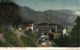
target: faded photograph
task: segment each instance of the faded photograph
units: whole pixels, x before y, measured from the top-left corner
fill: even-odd
[[[0,47],[80,47],[80,0],[0,0]]]

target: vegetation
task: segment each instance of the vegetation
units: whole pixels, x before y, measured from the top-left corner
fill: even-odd
[[[21,20],[20,13],[20,9],[19,5],[16,4],[10,0],[1,0],[0,5],[0,25],[3,25],[4,27],[8,27],[8,25],[13,24],[17,22],[18,24]]]
[[[20,35],[22,36],[19,38],[16,36],[16,33],[15,35],[13,31],[12,33],[9,29],[8,31],[9,27],[9,25],[11,25],[15,28],[17,28],[20,23],[21,23],[22,19],[20,15],[20,6],[16,4],[10,0],[0,0],[0,34],[3,34],[4,38],[4,40],[0,40],[0,47],[36,47],[37,46],[36,42],[36,38],[34,33],[32,31],[28,31],[30,30],[24,32],[24,34],[25,36]],[[80,37],[80,17],[78,17],[75,22],[76,22],[76,24],[72,30],[72,32],[70,32],[70,35],[71,37],[65,35],[64,37],[60,37],[59,39],[54,39],[56,40],[52,41],[52,45],[54,46],[65,47],[79,47],[80,46],[80,42],[79,37],[80,39],[79,35]]]
[[[15,47],[19,46],[18,40],[15,34],[7,29],[10,27],[8,26],[11,25],[15,24],[15,26],[17,22],[18,24],[21,20],[21,17],[19,16],[20,10],[19,6],[10,0],[0,0],[0,33],[4,35],[5,41],[1,41],[0,39],[0,46],[3,47],[13,47],[11,46]]]
[[[36,41],[35,36],[33,32],[28,30],[27,32],[26,30],[24,34],[27,36],[25,37],[22,36],[21,38],[24,44],[24,46],[31,47],[36,47]]]
[[[76,24],[72,30],[71,35],[71,46],[75,47],[79,47],[80,46],[80,42],[79,37],[80,39],[79,35],[80,37],[80,17],[77,17],[76,22]]]
[[[17,42],[19,42],[16,36],[13,32],[5,30],[1,31],[3,32],[0,31],[0,34],[1,32],[4,36],[4,41],[0,41],[1,42],[0,45],[2,47],[9,47],[7,46],[11,47],[15,47],[19,46],[19,43]]]
[[[79,37],[80,39],[79,35],[80,37],[80,17],[77,17],[76,22],[75,20],[76,24],[72,30],[69,34],[71,35],[69,36],[64,35],[64,37],[60,37],[59,39],[54,40],[56,44],[60,47],[80,47],[80,42]]]

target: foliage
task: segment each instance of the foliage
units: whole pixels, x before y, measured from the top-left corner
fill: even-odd
[[[68,33],[71,35],[69,36],[64,35],[64,37],[62,37],[56,40],[54,40],[58,46],[63,47],[79,47],[80,46],[80,42],[79,37],[80,39],[79,35],[80,37],[80,17],[78,17],[75,22],[76,22],[76,24],[72,30],[72,32]]]
[[[75,20],[76,24],[72,30],[71,35],[71,39],[72,43],[71,41],[71,46],[75,47],[79,47],[80,46],[80,42],[79,37],[80,39],[79,35],[80,37],[80,17],[77,17],[76,22]]]
[[[34,32],[29,31],[25,31],[25,33],[23,33],[27,36],[25,37],[21,36],[21,39],[24,44],[25,47],[36,47],[36,42],[35,37],[33,33]]]
[[[53,47],[57,47],[57,44],[53,41],[51,41]]]
[[[17,42],[19,42],[16,36],[13,32],[9,31],[3,30],[3,32],[1,32],[4,36],[5,41],[3,42],[4,41],[0,41],[1,43],[0,42],[1,45],[0,46],[3,47],[18,47],[19,45],[19,43]]]
[[[19,23],[21,20],[20,13],[20,9],[19,5],[18,5],[13,2],[8,1],[10,0],[2,0],[2,2],[0,2],[0,25],[4,25],[2,24],[7,25],[17,23]]]

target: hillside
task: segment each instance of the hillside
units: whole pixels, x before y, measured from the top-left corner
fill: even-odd
[[[70,24],[70,26],[75,24],[75,22],[76,16],[72,14],[74,12],[70,10],[47,10],[42,12],[40,11],[36,11],[26,6],[22,7],[21,6],[22,13],[23,11],[22,18],[26,20],[26,19],[30,19],[35,21],[34,24],[43,23],[41,22],[46,22],[47,17],[51,17],[49,19],[51,23],[55,23],[60,24],[64,26],[69,26]]]

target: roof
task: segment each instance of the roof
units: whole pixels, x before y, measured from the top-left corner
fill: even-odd
[[[31,23],[33,23],[35,21],[31,19],[23,19],[22,22]]]
[[[55,26],[53,25],[61,26],[61,25],[54,23],[49,23],[51,24],[45,23],[40,23],[37,25],[46,25]]]
[[[47,25],[47,23],[39,23],[41,24],[37,24],[40,25]]]
[[[59,24],[53,23],[48,24],[51,26],[55,25],[60,26]]]

